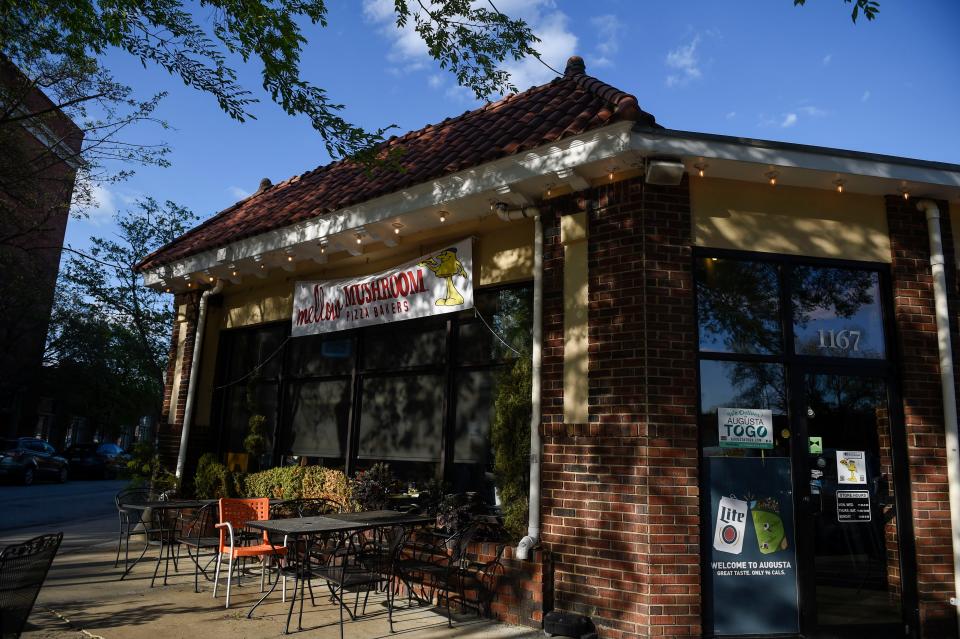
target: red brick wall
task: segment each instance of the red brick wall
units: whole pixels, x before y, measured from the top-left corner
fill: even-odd
[[[699,636],[701,632],[695,366],[695,325],[693,304],[689,193],[686,181],[678,187],[647,186],[639,177],[580,194],[599,204],[589,215],[589,424],[562,424],[562,308],[556,308],[562,292],[562,271],[546,279],[544,387],[543,540],[554,559],[554,597],[557,608],[591,615],[604,637],[663,636]],[[552,201],[545,206],[545,267],[554,269],[563,255],[555,230],[555,215],[578,210],[575,197]]]
[[[179,386],[174,389],[175,369],[179,345],[180,325],[176,320],[172,328],[171,343],[164,391],[162,413],[157,435],[159,452],[162,463],[172,471],[176,466],[187,395],[196,329],[197,316],[200,293],[190,293],[176,294],[173,301],[175,313],[179,314],[179,309],[182,304],[186,304],[187,331],[180,371]],[[169,419],[175,393],[177,398],[173,424]]]
[[[927,637],[956,636],[956,615],[948,600],[954,595],[951,532],[939,363],[927,226],[925,214],[917,210],[915,201],[888,195],[886,205],[892,252],[892,289],[901,363],[901,379],[910,476],[922,634]],[[947,204],[940,202],[941,222],[951,298],[952,329],[955,359],[958,347],[956,288],[952,241]]]

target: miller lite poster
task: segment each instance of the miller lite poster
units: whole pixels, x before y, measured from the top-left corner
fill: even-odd
[[[332,280],[296,282],[293,300],[292,337],[338,331],[365,326],[443,314],[473,308],[473,276],[472,239],[468,238],[402,265],[368,276]]]
[[[714,537],[708,552],[704,604],[705,635],[755,635],[796,634],[799,628],[799,616],[795,528],[790,459],[786,457],[704,457],[703,478],[709,488],[709,529]]]
[[[738,499],[727,497],[722,497],[719,504],[716,528],[714,538],[714,549],[720,552],[738,555],[742,552],[744,532],[748,514],[748,503]]]

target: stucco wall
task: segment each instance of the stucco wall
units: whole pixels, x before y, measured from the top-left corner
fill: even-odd
[[[694,245],[707,247],[890,263],[891,258],[890,245],[883,197],[779,185],[775,186],[730,180],[705,178],[690,180]]]

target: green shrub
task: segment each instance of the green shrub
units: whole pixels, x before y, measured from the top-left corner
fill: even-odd
[[[297,499],[302,497],[303,480],[305,468],[298,466],[286,466],[273,468],[247,475],[244,482],[245,486],[244,494],[248,497],[264,497],[282,499]]]
[[[519,538],[527,534],[528,504],[531,405],[531,362],[529,356],[525,354],[518,358],[512,367],[503,373],[499,381],[490,440],[494,451],[494,475],[501,503],[505,529],[513,536]]]
[[[169,490],[176,490],[179,483],[175,475],[163,467],[155,447],[151,442],[137,442],[131,450],[131,459],[126,463],[132,485],[150,488],[156,495]]]
[[[345,510],[351,510],[350,487],[346,474],[338,470],[330,469],[320,466],[309,466],[304,468],[302,483],[302,498],[321,498],[328,499],[337,503]]]
[[[387,504],[389,494],[399,491],[399,485],[388,464],[379,461],[368,470],[358,472],[350,484],[350,498],[359,510],[363,511],[384,509]]]
[[[234,497],[238,494],[234,477],[224,464],[220,463],[214,453],[206,453],[199,459],[197,468],[194,478],[194,490],[196,498],[205,499],[211,499],[225,497]]]

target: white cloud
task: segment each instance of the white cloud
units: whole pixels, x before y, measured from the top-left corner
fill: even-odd
[[[117,212],[117,207],[115,195],[103,185],[95,184],[90,191],[92,200],[87,210],[88,216],[87,221],[95,226],[100,226],[110,223]]]
[[[861,102],[865,102],[869,100],[871,96],[871,91],[869,90],[865,90],[860,99]]]
[[[796,113],[791,112],[786,114],[780,125],[780,126],[785,128],[790,127],[796,124],[798,120],[798,117]]]
[[[726,117],[727,120],[735,118],[737,114],[735,111],[731,111],[727,113],[725,117]]]
[[[613,14],[604,14],[593,17],[590,21],[596,32],[598,43],[594,52],[589,61],[591,66],[606,67],[613,65],[613,59],[619,51],[621,37],[625,28],[619,17]]]
[[[822,58],[822,62],[823,66],[829,66],[832,60],[832,53],[826,55]]]
[[[240,187],[234,185],[230,185],[226,190],[230,195],[238,200],[238,201],[247,198],[252,194],[250,192]]]
[[[812,117],[825,117],[828,113],[827,111],[815,106],[808,105],[804,106],[800,106],[796,110],[805,115]]]
[[[683,86],[693,80],[699,79],[702,75],[697,50],[701,37],[697,33],[689,43],[668,52],[665,61],[667,67],[673,71],[666,78],[667,87]]]
[[[495,6],[507,16],[524,19],[541,41],[535,46],[544,62],[562,71],[567,58],[575,53],[577,38],[568,27],[569,17],[556,9],[552,0],[500,0]],[[437,65],[430,59],[427,48],[415,30],[412,18],[402,29],[396,26],[393,0],[364,0],[364,14],[367,19],[379,27],[379,32],[392,42],[387,58],[391,65],[387,72],[400,76],[426,69],[436,69]],[[505,63],[503,68],[510,73],[513,84],[520,90],[549,81],[556,75],[536,58],[529,57],[522,60]],[[442,81],[442,77],[454,77],[435,73],[427,81],[432,88],[443,91],[449,98],[462,99],[463,93],[456,84],[452,88]]]

